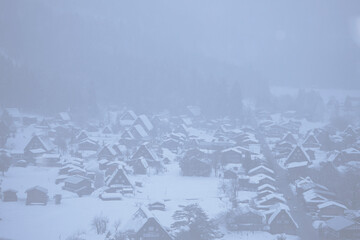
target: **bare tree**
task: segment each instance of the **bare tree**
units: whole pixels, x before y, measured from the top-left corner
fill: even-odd
[[[107,217],[100,215],[93,218],[92,225],[95,230],[96,228],[96,231],[98,235],[103,234],[105,233],[107,229],[107,225],[109,221],[109,219]]]
[[[278,238],[275,239],[280,240],[286,240],[287,239],[285,234],[282,234],[276,237]]]
[[[116,233],[121,229],[119,229],[121,225],[121,220],[119,220],[121,219],[117,220],[114,222],[114,226],[115,232]]]

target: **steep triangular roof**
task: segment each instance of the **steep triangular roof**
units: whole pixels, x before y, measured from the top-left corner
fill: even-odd
[[[105,145],[105,147],[104,145],[98,153],[98,155],[103,154],[107,152],[111,154],[112,156],[116,156],[117,153],[116,152],[110,145]]]
[[[273,212],[268,220],[268,224],[271,225],[274,220],[281,214],[283,214],[287,215],[296,228],[298,228],[298,225],[293,218],[288,210],[289,209],[279,207],[278,209],[277,209]]]
[[[148,117],[145,115],[143,114],[139,116],[138,117],[134,123],[135,124],[139,124],[148,132],[149,132],[153,129],[153,125],[150,121]]]
[[[147,224],[151,224],[155,223],[159,228],[162,231],[163,235],[161,235],[167,239],[172,239],[168,233],[165,229],[160,223],[153,213],[152,213],[145,208],[144,207],[140,207],[133,215],[128,221],[125,225],[122,230],[125,232],[129,232],[128,231],[136,233],[140,232]],[[160,239],[165,239],[163,238],[162,238]]]
[[[147,160],[151,160],[155,161],[158,160],[157,155],[144,144],[142,144],[137,150],[132,157],[133,159],[135,158],[139,158],[143,157]]]
[[[129,110],[125,112],[121,115],[120,120],[125,120],[125,121],[129,120],[131,121],[135,121],[137,117],[134,111],[130,110]]]
[[[297,145],[292,151],[289,155],[285,162],[286,165],[292,162],[301,162],[305,161],[309,163],[310,163],[310,161],[308,156],[304,150],[299,146]]]
[[[110,187],[113,185],[120,185],[131,186],[132,188],[132,185],[123,169],[121,169],[117,168],[113,173],[113,174],[106,179],[106,186]]]
[[[38,191],[45,193],[48,193],[48,190],[46,188],[39,186],[35,186],[31,188],[30,188],[25,191],[27,193],[35,190]]]
[[[320,144],[318,140],[314,134],[312,132],[311,135],[310,133],[304,141],[302,145],[304,146],[311,145],[315,145],[320,146]]]
[[[250,175],[260,170],[263,170],[271,174],[274,174],[274,171],[271,169],[263,165],[259,165],[259,166],[253,168],[248,171],[248,175],[249,173]]]
[[[131,129],[132,130],[130,130],[132,134],[135,138],[137,137],[144,138],[148,136],[147,132],[145,130],[141,125],[137,124],[138,125],[134,125]]]
[[[121,139],[130,139],[130,140],[134,139],[134,137],[130,131],[129,130],[125,130],[121,135]]]
[[[297,141],[293,135],[294,134],[292,134],[289,132],[288,132],[281,141],[283,141],[293,144],[297,144]]]

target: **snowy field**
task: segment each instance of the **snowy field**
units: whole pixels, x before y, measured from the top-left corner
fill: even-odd
[[[223,197],[218,186],[222,181],[215,177],[186,177],[180,176],[178,164],[174,163],[168,166],[168,171],[162,175],[146,176],[130,176],[131,181],[143,181],[143,187],[138,187],[134,197],[127,197],[120,201],[103,201],[93,195],[79,198],[74,194],[61,189],[62,184],[54,185],[58,169],[32,166],[26,168],[14,167],[10,168],[5,177],[2,177],[3,182],[2,186],[4,190],[9,189],[18,189],[19,202],[10,203],[0,202],[0,232],[1,237],[8,239],[28,239],[28,235],[33,239],[65,239],[70,236],[78,233],[85,232],[88,239],[96,239],[96,235],[91,226],[91,220],[96,216],[101,215],[109,217],[109,228],[111,229],[116,221],[120,221],[123,227],[130,217],[140,206],[145,206],[152,201],[161,200],[166,203],[166,211],[154,211],[153,213],[165,227],[169,227],[173,221],[172,216],[175,211],[179,209],[179,205],[185,205],[193,203],[198,203],[212,219],[222,214],[230,205],[229,200]],[[45,206],[34,205],[30,206],[25,205],[25,190],[36,185],[43,186],[49,190],[50,202]],[[237,239],[276,239],[273,235],[265,232],[245,233],[236,234],[232,233],[224,235],[224,240]],[[243,201],[255,196],[255,192],[240,191],[239,196]],[[63,197],[61,205],[56,205],[52,197],[59,192]]]
[[[144,184],[143,188],[138,188],[134,197],[129,197],[119,201],[103,201],[94,196],[78,197],[74,194],[61,189],[62,184],[55,185],[58,168],[32,167],[23,168],[15,167],[10,168],[3,180],[2,186],[4,190],[11,189],[18,189],[19,202],[9,203],[0,202],[0,215],[2,219],[0,225],[1,237],[12,239],[27,239],[27,236],[32,236],[32,239],[63,239],[79,231],[91,232],[91,220],[96,216],[102,214],[110,219],[110,226],[119,219],[124,225],[127,220],[141,205],[147,205],[150,201],[161,200],[165,201],[167,211],[161,212],[156,210],[155,215],[166,227],[170,227],[172,220],[172,215],[178,208],[180,204],[198,203],[208,213],[210,217],[214,217],[226,208],[226,203],[218,197],[218,187],[219,179],[212,177],[180,177],[178,165],[174,164],[169,167],[169,171],[162,175],[129,177],[134,181],[142,180]],[[26,190],[36,185],[43,186],[49,190],[50,201],[47,206],[25,206]],[[52,197],[58,193],[63,194],[61,205],[55,205]]]

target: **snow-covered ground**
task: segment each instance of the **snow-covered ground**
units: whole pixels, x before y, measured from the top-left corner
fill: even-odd
[[[124,223],[139,207],[152,201],[161,200],[165,201],[166,211],[156,211],[155,215],[165,227],[169,227],[173,221],[172,216],[180,204],[198,203],[212,218],[226,209],[226,202],[218,197],[219,185],[219,179],[214,177],[184,177],[179,175],[179,166],[175,163],[169,167],[169,171],[161,175],[151,176],[130,176],[131,181],[140,180],[145,184],[142,188],[138,188],[134,197],[129,197],[119,201],[103,201],[94,196],[85,196],[80,198],[73,194],[61,189],[62,184],[55,185],[58,168],[51,168],[30,166],[26,168],[11,167],[3,178],[2,189],[17,189],[19,201],[14,203],[0,202],[0,214],[1,220],[0,229],[1,237],[13,239],[25,239],[30,236],[34,239],[62,239],[79,231],[89,232],[92,218],[100,214],[107,216],[110,220],[110,227],[117,219]],[[37,185],[48,188],[50,200],[47,206],[25,206],[26,189]],[[56,205],[52,197],[59,193],[64,196],[60,205]]]
[[[130,176],[131,181],[143,181],[143,187],[137,187],[135,197],[127,197],[119,201],[102,201],[94,195],[79,197],[74,194],[61,189],[62,184],[56,185],[54,181],[57,177],[58,168],[51,168],[30,166],[26,168],[16,167],[10,168],[3,179],[2,189],[14,189],[18,190],[19,201],[11,203],[0,202],[0,214],[1,220],[0,229],[1,237],[12,239],[27,239],[28,235],[33,239],[65,239],[69,236],[81,232],[86,232],[87,237],[95,233],[91,226],[91,221],[95,216],[102,215],[108,217],[110,229],[118,219],[124,225],[133,213],[141,206],[146,205],[152,201],[161,200],[166,203],[166,211],[154,211],[154,214],[165,227],[169,227],[173,221],[172,216],[175,211],[179,209],[179,205],[185,205],[193,203],[198,203],[212,219],[225,211],[229,206],[229,200],[221,194],[219,186],[221,179],[214,177],[185,177],[180,175],[180,170],[176,162],[168,166],[168,171],[160,175],[146,176]],[[25,206],[26,189],[37,185],[48,188],[50,200],[47,206]],[[271,234],[262,232],[225,235],[224,239],[265,239],[271,239]],[[249,200],[257,194],[253,192],[241,191],[238,195],[243,200]],[[56,205],[52,197],[59,192],[63,197],[61,205]]]
[[[244,232],[232,233],[227,234],[222,238],[220,239],[225,240],[269,240],[276,240],[277,238],[278,237],[270,234],[271,233],[265,232],[257,232],[259,231],[252,232],[242,231]],[[286,239],[289,240],[299,240],[298,236],[286,235]]]

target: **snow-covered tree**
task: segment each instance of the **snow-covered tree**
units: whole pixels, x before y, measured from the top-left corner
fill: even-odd
[[[181,209],[176,211],[173,216],[174,222],[171,227],[173,228],[176,235],[177,239],[182,240],[209,240],[217,238],[218,234],[218,227],[213,221],[209,219],[207,215],[201,207],[197,204],[192,204],[185,206],[181,206]]]

